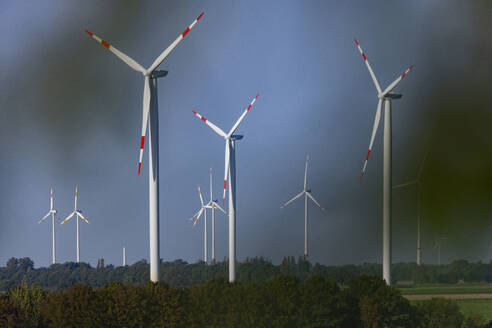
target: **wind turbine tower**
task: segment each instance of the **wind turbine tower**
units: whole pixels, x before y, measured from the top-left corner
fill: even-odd
[[[52,264],[56,264],[55,240],[55,214],[58,212],[54,209],[53,188],[52,186],[50,189],[50,210],[43,218],[38,221],[38,224],[42,222],[51,215],[52,217]]]
[[[209,202],[205,205],[205,207],[211,209],[212,215],[212,244],[211,253],[212,259],[211,263],[215,265],[215,209],[217,208],[225,214],[227,214],[223,208],[218,205],[217,200],[213,200],[212,177],[212,168],[210,168],[210,198]]]
[[[142,128],[141,133],[138,173],[140,175],[147,124],[149,125],[149,210],[150,260],[150,279],[153,283],[159,281],[160,248],[159,243],[159,171],[158,118],[157,87],[157,79],[166,76],[168,72],[156,69],[181,41],[202,17],[205,13],[201,13],[186,30],[179,35],[175,41],[156,58],[150,67],[146,69],[134,60],[111,45],[106,41],[101,39],[86,29],[86,33],[100,43],[133,69],[141,73],[144,78],[143,109],[142,114]]]
[[[371,152],[381,116],[381,108],[384,101],[385,108],[384,131],[383,191],[383,278],[389,286],[391,283],[391,199],[392,185],[391,180],[392,176],[392,157],[391,153],[392,149],[391,142],[391,100],[401,98],[402,94],[396,94],[391,92],[396,86],[407,74],[412,69],[412,65],[401,75],[394,81],[383,91],[382,90],[370,65],[365,54],[356,39],[354,40],[359,50],[368,69],[378,93],[378,102],[375,119],[368,151],[366,157],[361,174],[361,182],[364,175],[369,157]]]

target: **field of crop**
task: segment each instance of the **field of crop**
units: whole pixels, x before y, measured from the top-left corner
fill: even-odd
[[[487,321],[492,321],[492,286],[488,284],[471,284],[455,285],[437,285],[417,286],[413,288],[399,288],[403,296],[410,300],[413,303],[419,300],[429,299],[433,297],[441,297],[454,299],[460,308],[462,313],[467,316],[473,313],[482,315]]]
[[[487,321],[492,321],[492,299],[465,299],[463,300],[456,300],[460,308],[462,313],[467,316],[473,313],[479,314],[483,316]]]
[[[403,295],[423,295],[450,294],[492,294],[492,286],[488,284],[471,284],[469,285],[442,285],[424,286],[420,286],[413,288],[401,288],[399,289]]]

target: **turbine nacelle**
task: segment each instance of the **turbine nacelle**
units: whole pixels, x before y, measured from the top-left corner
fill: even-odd
[[[244,136],[242,135],[232,135],[228,138],[231,140],[235,140],[234,141],[243,139]]]
[[[391,93],[387,93],[383,98],[394,99],[400,99],[402,96],[402,94]]]
[[[167,76],[168,72],[169,71],[163,70],[153,70],[149,75],[150,78],[154,79]]]

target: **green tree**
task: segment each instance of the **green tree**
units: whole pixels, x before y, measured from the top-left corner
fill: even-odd
[[[417,303],[416,306],[419,316],[419,321],[422,328],[438,328],[442,327],[453,328],[461,328],[464,320],[456,301],[450,299],[432,298],[431,300],[423,301]]]
[[[372,276],[360,276],[349,283],[349,287],[345,292],[346,298],[350,313],[351,327],[414,327],[416,324],[414,311],[409,302],[403,298],[398,290],[389,286],[380,278]]]
[[[24,322],[25,324],[25,316],[23,312],[17,307],[12,303],[8,297],[0,297],[0,327],[16,328],[20,328],[25,327]]]
[[[25,322],[25,327],[31,327],[36,328],[42,326],[42,322],[41,309],[45,299],[46,294],[39,286],[34,284],[29,287],[25,279],[23,284],[19,286],[13,287],[9,292],[9,297],[12,303],[25,314],[26,319]]]

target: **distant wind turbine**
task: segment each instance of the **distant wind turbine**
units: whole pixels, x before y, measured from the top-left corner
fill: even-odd
[[[307,189],[307,170],[308,168],[309,154],[306,158],[305,172],[304,179],[304,187],[302,191],[284,204],[280,207],[283,208],[298,198],[304,195],[305,211],[304,230],[304,258],[306,259],[308,256],[308,196],[320,209],[325,210],[314,198],[311,193],[311,189]]]
[[[193,110],[193,113],[217,133],[217,134],[225,139],[225,165],[224,180],[223,207],[225,203],[225,198],[228,176],[229,178],[229,205],[228,209],[229,217],[229,281],[234,282],[236,278],[235,266],[236,250],[236,244],[235,237],[236,231],[235,227],[236,221],[236,184],[235,157],[235,141],[243,139],[243,135],[234,135],[234,133],[259,96],[259,94],[257,94],[249,105],[227,134],[211,122]]]
[[[438,253],[438,264],[440,267],[441,263],[441,241],[449,239],[446,237],[438,237],[435,241],[435,243],[434,248],[437,249]]]
[[[51,215],[52,217],[52,264],[55,264],[56,260],[55,245],[55,214],[58,212],[54,209],[53,188],[52,186],[50,189],[50,210],[43,218],[38,221],[38,224],[42,222]]]
[[[62,225],[69,220],[75,215],[76,221],[76,262],[79,263],[80,261],[80,244],[79,239],[80,241],[79,234],[79,218],[83,219],[87,224],[91,223],[82,215],[82,211],[77,208],[77,194],[78,186],[76,186],[75,191],[75,196],[74,211],[66,218],[59,224]]]
[[[211,257],[212,255],[211,263],[215,265],[215,209],[217,208],[225,214],[227,214],[223,208],[217,203],[217,200],[213,200],[212,177],[212,168],[210,168],[210,198],[209,202],[205,205],[205,207],[211,209],[212,215],[212,242]]]
[[[422,249],[421,242],[422,218],[422,197],[421,193],[422,183],[421,177],[425,162],[428,155],[428,150],[423,159],[420,167],[418,172],[416,180],[409,181],[392,187],[395,189],[401,188],[412,185],[416,185],[417,195],[417,257],[416,262],[417,260],[417,265],[421,265],[421,255]]]
[[[385,106],[384,133],[383,189],[383,278],[389,286],[391,283],[391,193],[392,189],[391,176],[391,168],[392,164],[391,151],[391,100],[401,98],[402,94],[395,94],[391,92],[397,85],[407,74],[412,69],[412,65],[401,75],[394,81],[383,91],[382,90],[370,65],[365,54],[356,39],[354,40],[361,54],[377,90],[378,94],[378,103],[372,133],[368,150],[360,177],[361,181],[364,176],[369,157],[371,152],[381,116],[381,107],[384,100]]]
[[[207,252],[208,254],[207,245],[207,218],[206,207],[203,201],[202,192],[201,194],[200,186],[198,186],[198,191],[201,204],[200,210],[191,217],[190,220],[193,221],[193,225],[194,227],[203,213],[204,215],[204,262],[207,263]]]

